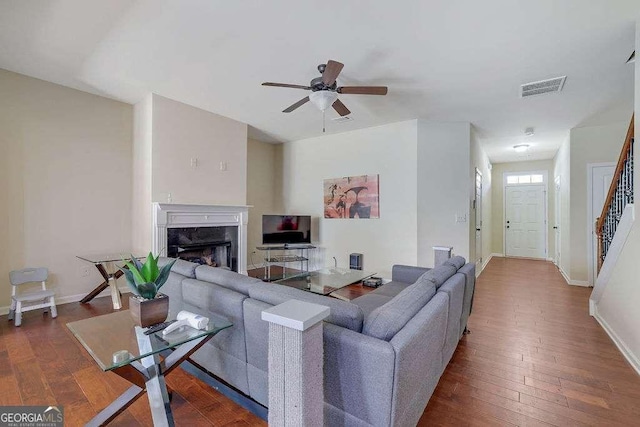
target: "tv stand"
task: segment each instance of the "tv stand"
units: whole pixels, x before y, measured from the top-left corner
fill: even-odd
[[[284,245],[264,246],[257,246],[257,250],[266,252],[264,257],[265,265],[265,275],[263,279],[270,282],[301,274],[299,273],[293,273],[287,276],[287,264],[298,262],[300,263],[300,271],[308,275],[309,271],[309,263],[308,250],[317,248],[309,244],[282,244]],[[274,264],[282,264],[282,275],[272,275],[270,267]],[[272,254],[272,251],[281,251],[281,253]],[[287,253],[291,251],[300,251],[297,253]]]

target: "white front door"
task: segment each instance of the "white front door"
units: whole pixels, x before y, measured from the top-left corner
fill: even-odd
[[[590,262],[589,281],[591,285],[595,285],[595,279],[597,276],[597,236],[595,232],[595,223],[601,214],[606,196],[607,196],[615,170],[616,164],[611,162],[610,164],[601,164],[590,166],[591,174],[591,181],[589,186],[591,190],[591,205],[588,212],[589,218],[589,233],[591,246],[590,253]]]
[[[475,211],[475,228],[476,226],[475,235],[476,271],[479,272],[482,270],[483,257],[482,248],[482,180],[482,173],[476,168],[475,181],[475,201],[474,205]]]
[[[506,255],[508,256],[546,259],[545,216],[546,203],[545,198],[545,185],[540,185],[506,186],[505,209],[505,223]]]

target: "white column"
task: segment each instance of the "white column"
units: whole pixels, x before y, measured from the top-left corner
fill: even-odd
[[[434,268],[442,264],[447,260],[451,258],[451,254],[453,247],[443,246],[433,246],[434,254]]]
[[[268,421],[270,426],[315,426],[322,427],[324,399],[323,386],[323,321],[330,313],[330,307],[294,300],[290,300],[262,312],[262,319],[269,322],[268,378],[269,382],[269,414]]]

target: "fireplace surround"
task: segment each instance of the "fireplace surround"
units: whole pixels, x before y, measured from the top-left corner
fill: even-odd
[[[246,257],[248,206],[200,205],[153,203],[153,253],[165,256],[173,256],[183,254],[185,259],[194,260],[201,257],[201,263],[206,264],[212,262],[221,267],[226,267],[246,275],[247,263]],[[169,230],[171,230],[171,243],[169,237]]]

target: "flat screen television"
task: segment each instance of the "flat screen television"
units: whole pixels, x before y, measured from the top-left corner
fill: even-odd
[[[306,244],[311,243],[311,216],[297,215],[262,215],[262,236],[263,244]]]

